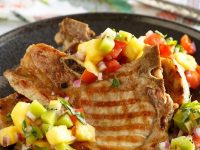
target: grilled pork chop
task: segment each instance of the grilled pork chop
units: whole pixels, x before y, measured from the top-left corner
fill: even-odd
[[[83,85],[79,88],[69,87],[66,91],[71,99],[73,105],[77,107],[81,107],[84,109],[87,121],[96,128],[96,138],[97,142],[92,147],[92,149],[126,150],[135,149],[154,149],[159,142],[167,140],[168,134],[167,135],[168,122],[173,110],[172,107],[173,103],[169,96],[165,92],[163,79],[159,75],[161,67],[160,59],[158,50],[154,47],[145,47],[143,56],[139,59],[130,63],[125,64],[121,69],[116,72],[105,77],[104,81],[100,81],[89,85]],[[114,78],[119,80],[121,84],[118,88],[111,86]]]
[[[95,36],[95,32],[89,28],[88,24],[82,22],[69,18],[64,18],[60,24],[59,22],[59,31],[55,36],[55,40],[58,45],[62,45],[64,51],[65,51],[68,53],[74,53],[75,48],[77,44],[81,42],[90,40],[91,38]]]
[[[173,111],[172,106],[172,102],[170,98],[165,92],[164,83],[163,79],[159,76],[161,65],[158,49],[150,47],[145,47],[143,56],[139,59],[130,63],[123,65],[119,70],[112,74],[105,76],[105,80],[94,83],[89,85],[83,84],[78,88],[71,86],[71,82],[76,77],[67,68],[63,67],[62,61],[59,61],[64,55],[51,47],[39,44],[30,47],[22,60],[19,67],[15,70],[10,70],[5,72],[5,76],[16,91],[24,95],[32,100],[37,99],[43,103],[57,96],[68,95],[73,106],[76,107],[83,107],[87,121],[96,128],[96,136],[97,142],[93,145],[89,145],[90,148],[94,150],[107,150],[105,149],[114,150],[147,149],[154,149],[159,142],[167,140],[168,136],[167,132],[168,122]],[[113,78],[119,79],[121,83],[119,87],[112,87]],[[64,90],[59,85],[61,81],[66,83],[70,86]],[[53,75],[53,73],[58,73],[59,77]],[[43,90],[47,96],[43,97]],[[30,75],[24,72],[24,71],[29,72]],[[54,91],[54,95],[50,94]]]
[[[60,96],[64,97],[65,95],[63,89],[69,87],[67,86],[72,85],[73,80],[77,78],[69,69],[65,69],[64,63],[61,60],[61,58],[66,57],[66,54],[57,50],[50,46],[43,44],[38,44],[34,45],[30,45],[20,63],[20,66],[13,70],[8,70],[4,72],[4,75],[8,80],[11,86],[19,93],[25,96],[31,100],[37,99],[43,103],[43,104],[48,103],[49,100],[52,100]]]

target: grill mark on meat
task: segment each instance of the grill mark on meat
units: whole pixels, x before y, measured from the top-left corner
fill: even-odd
[[[124,118],[128,119],[140,116],[151,116],[151,117],[155,116],[155,112],[149,111],[143,111],[139,112],[135,112],[124,114],[116,114],[118,115],[114,114],[108,114],[104,115],[100,114],[92,114],[88,113],[86,114],[86,118],[91,119],[91,118],[100,119],[111,119],[111,120],[115,119],[119,119]]]
[[[118,137],[110,136],[97,136],[96,135],[97,141],[99,137],[102,141],[112,142],[110,141],[124,141],[134,143],[142,143],[140,142],[144,140],[144,137],[143,137],[136,135],[134,136],[116,136]]]
[[[87,109],[87,113],[92,114],[93,112],[95,115],[97,111],[98,113],[99,114],[104,115],[108,114],[112,114],[112,111],[113,113],[114,111],[116,115],[121,114],[125,112],[127,113],[143,111],[147,110],[147,111],[151,110],[151,111],[155,110],[153,108],[153,106],[146,102],[137,102],[137,103],[128,105],[126,104],[117,106],[109,107],[111,106],[107,107],[103,106],[105,107],[91,105],[90,106],[86,105],[80,105],[83,106],[86,111]],[[91,106],[95,109],[90,109]],[[116,110],[118,112],[115,112]]]
[[[106,131],[102,130],[98,131],[97,129],[96,134],[98,135],[111,136],[109,135],[116,136],[124,136],[128,135],[130,136],[139,135],[143,137],[145,137],[149,135],[149,130],[144,130],[136,129],[128,130],[124,129],[126,130],[112,131],[113,130]]]
[[[81,101],[81,105],[91,106],[102,107],[109,107],[118,106],[132,104],[136,104],[134,103],[138,102],[138,100],[132,99],[123,99],[119,101],[110,101],[100,102],[102,101],[98,102],[91,102],[90,100],[86,99],[82,99]]]
[[[111,125],[106,127],[107,126],[95,126],[96,129],[100,131],[102,130],[105,131],[114,131],[127,130],[131,130],[129,131],[138,129],[141,130],[150,130],[152,126],[148,124],[140,123],[136,123],[134,124],[129,124],[121,126],[119,126]],[[112,124],[112,120],[109,122]]]
[[[112,125],[119,126],[130,124],[139,123],[152,124],[153,122],[153,118],[149,116],[144,116],[146,117],[142,116],[143,117],[139,116],[137,117],[136,117],[129,119],[124,118],[112,120]],[[100,122],[99,119],[92,118],[94,119],[93,120],[89,122],[92,124],[95,124],[97,126],[103,125],[104,126],[110,126],[111,120],[109,119],[102,119]]]

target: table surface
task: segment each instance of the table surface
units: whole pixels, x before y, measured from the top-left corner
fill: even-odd
[[[155,7],[145,5],[146,0],[25,0],[27,1],[19,0],[0,0],[0,35],[1,35],[16,28],[31,22],[47,18],[63,15],[91,12],[119,12],[134,13],[147,15],[154,16],[182,23],[196,29],[200,30],[200,24],[197,20],[193,20],[185,18],[185,16],[180,16],[162,9],[158,9]],[[148,0],[149,4],[155,5],[154,0]],[[186,0],[180,2],[186,4],[191,4]],[[200,7],[200,1],[198,0],[198,4]],[[160,3],[158,7],[163,7]],[[181,0],[175,0],[177,3]],[[186,12],[183,9],[182,12]],[[173,11],[172,7],[170,10]],[[198,5],[193,4],[194,6]],[[167,0],[170,1],[172,0]]]

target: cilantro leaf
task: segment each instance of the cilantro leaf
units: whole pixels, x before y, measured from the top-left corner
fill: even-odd
[[[156,33],[160,35],[164,38],[168,37],[167,36],[167,34],[164,35],[164,34],[157,30],[155,30],[155,34]]]
[[[116,88],[120,86],[120,82],[119,79],[115,78],[112,80],[112,87],[116,87]]]
[[[71,112],[71,114],[76,116],[76,117],[82,124],[86,124],[85,118],[84,118],[83,114],[82,114],[79,112],[75,112],[75,111],[65,99],[60,99],[60,103],[67,109]]]

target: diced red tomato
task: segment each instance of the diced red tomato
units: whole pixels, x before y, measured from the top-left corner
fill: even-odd
[[[196,47],[194,43],[192,42],[191,41],[191,40],[188,35],[187,36],[186,34],[182,36],[180,42],[181,46],[190,54],[194,54],[196,51]]]
[[[107,67],[105,71],[108,72],[114,72],[120,68],[121,66],[117,60],[114,59],[106,62],[105,63]]]
[[[72,135],[76,135],[76,126],[73,126],[71,130],[72,131]]]
[[[200,66],[198,66],[197,65],[196,70],[199,74],[200,76]]]
[[[97,80],[97,76],[90,72],[86,70],[85,70],[82,75],[81,78],[82,81],[89,84],[90,83],[91,83]]]
[[[185,71],[186,78],[188,83],[190,87],[190,88],[195,89],[199,87],[200,85],[200,76],[198,72],[196,71],[186,70],[188,71]]]
[[[128,62],[128,58],[126,56],[122,55],[118,58],[118,62],[121,64],[124,64]]]
[[[71,115],[70,118],[75,125],[76,120],[77,122],[77,117],[75,115]]]
[[[161,57],[168,57],[172,54],[171,49],[172,48],[168,45],[164,44],[160,44],[159,46],[160,54]]]
[[[195,135],[193,135],[192,138],[195,145],[196,150],[198,148],[200,148],[200,137]]]
[[[115,40],[115,45],[112,51],[106,56],[105,55],[105,60],[109,60],[118,58],[123,49],[125,48],[127,44],[126,43],[121,41]]]
[[[145,38],[144,42],[145,44],[149,44],[149,45],[153,46],[157,45],[162,44],[164,43],[164,39],[160,34],[154,33],[150,35]]]

